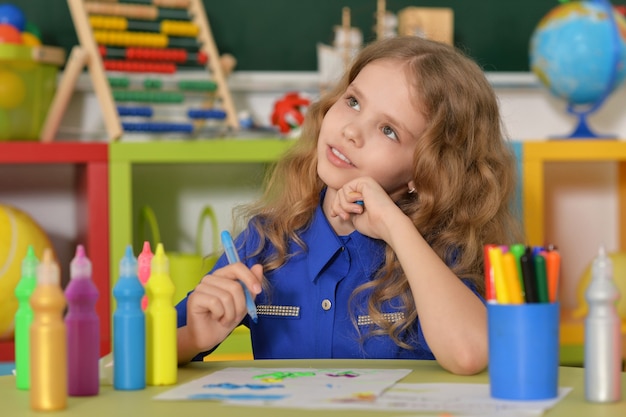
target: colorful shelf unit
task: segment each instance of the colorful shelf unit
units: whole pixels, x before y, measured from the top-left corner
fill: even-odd
[[[132,174],[133,166],[144,164],[190,164],[273,163],[291,145],[292,141],[275,139],[253,139],[247,140],[217,139],[202,141],[169,141],[147,142],[114,142],[109,145],[109,151],[110,231],[111,271],[116,271],[118,262],[123,256],[126,245],[133,242],[133,221],[136,211],[132,206],[133,182]]]
[[[545,178],[544,169],[546,163],[559,162],[596,162],[600,161],[617,163],[618,179],[617,195],[620,208],[626,207],[626,142],[621,141],[601,140],[553,140],[555,141],[525,142],[523,148],[522,176],[523,180],[523,219],[529,244],[540,245],[544,243],[545,220]],[[621,222],[619,226],[619,247],[626,250],[626,222]]]
[[[99,298],[96,308],[101,320],[101,355],[110,352],[111,339],[110,330],[109,233],[109,217],[108,178],[108,148],[106,144],[92,143],[72,143],[64,142],[45,144],[37,142],[0,142],[0,164],[67,164],[75,166],[75,191],[77,198],[77,219],[78,241],[84,244],[93,266],[93,278],[99,291]],[[0,361],[12,361],[14,356],[14,342],[0,342]]]
[[[217,139],[213,140],[191,141],[119,142],[109,143],[109,164],[110,232],[110,254],[111,285],[114,285],[119,262],[127,245],[134,242],[134,223],[139,207],[133,207],[133,170],[141,165],[154,164],[180,165],[195,164],[269,164],[275,161],[293,142],[289,140],[271,139]],[[241,359],[245,353],[241,351],[239,340],[246,341],[249,345],[249,336],[243,335],[241,329],[237,330],[221,350],[228,357],[236,356]],[[207,195],[210,199],[211,189],[207,187]],[[228,347],[229,342],[232,346]]]
[[[597,162],[615,162],[617,166],[617,190],[618,212],[622,214],[626,204],[626,142],[611,140],[553,140],[555,141],[525,142],[523,147],[522,178],[523,220],[529,245],[541,245],[545,243],[545,210],[546,206],[545,183],[545,164],[550,163]],[[561,313],[560,341],[561,345],[561,363],[568,365],[582,365],[584,353],[584,322],[582,318],[573,318],[571,311],[563,309]],[[618,226],[618,238],[620,250],[626,250],[626,221],[622,218]]]

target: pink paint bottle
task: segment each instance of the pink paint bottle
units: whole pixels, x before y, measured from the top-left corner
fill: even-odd
[[[98,291],[92,279],[92,266],[82,245],[78,245],[76,251],[74,259],[70,262],[70,281],[65,291],[68,309],[65,319],[67,334],[68,372],[68,395],[73,396],[88,396],[97,395],[99,391],[99,377],[100,321],[95,309],[95,305],[98,298]]]
[[[142,250],[137,259],[138,265],[137,275],[141,283],[145,288],[151,273],[151,263],[153,256],[150,245],[149,241],[144,241]],[[142,310],[146,310],[148,303],[148,299],[145,294],[142,299],[141,304]]]

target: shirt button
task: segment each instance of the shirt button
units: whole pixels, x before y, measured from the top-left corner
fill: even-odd
[[[332,304],[330,300],[326,299],[324,299],[321,304],[323,310],[328,311],[332,306]]]

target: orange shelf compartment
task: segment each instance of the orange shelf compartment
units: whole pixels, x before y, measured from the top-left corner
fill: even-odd
[[[39,142],[15,142],[0,143],[0,164],[69,164],[75,166],[76,186],[75,190],[78,203],[77,229],[79,232],[78,241],[84,244],[91,261],[93,269],[93,279],[99,291],[99,298],[95,308],[100,318],[101,357],[111,352],[110,295],[109,240],[108,143],[64,142],[43,143]],[[14,343],[10,341],[0,341],[0,361],[14,361]]]

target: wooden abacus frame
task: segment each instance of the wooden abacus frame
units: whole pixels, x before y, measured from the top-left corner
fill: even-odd
[[[58,131],[61,120],[69,102],[78,78],[84,67],[87,66],[94,90],[101,108],[109,140],[114,141],[119,139],[123,133],[122,125],[114,101],[112,92],[91,26],[89,22],[89,14],[84,4],[86,0],[67,0],[75,27],[80,45],[73,48],[69,57],[61,80],[41,131],[40,138],[41,142],[51,142]],[[197,39],[200,45],[200,49],[208,57],[206,67],[218,87],[214,95],[221,100],[223,109],[226,114],[225,125],[234,130],[239,130],[239,124],[231,95],[219,59],[219,54],[212,35],[207,15],[201,0],[151,0],[154,7],[173,7],[186,9],[191,19],[199,28]],[[117,0],[99,0],[103,3],[115,3]]]

